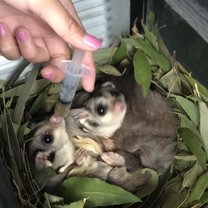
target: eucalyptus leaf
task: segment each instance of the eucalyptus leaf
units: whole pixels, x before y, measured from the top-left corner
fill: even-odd
[[[141,189],[134,194],[141,198],[142,198],[150,194],[157,188],[159,180],[159,176],[157,172],[152,169],[146,168],[142,169],[141,172],[143,174],[148,173],[150,176],[148,182],[141,188],[143,189]]]
[[[182,206],[187,198],[189,194],[188,189],[185,189],[181,191],[181,178],[179,175],[175,177],[170,179],[168,182],[166,187],[156,206],[153,207],[155,208],[178,208]]]
[[[172,69],[163,76],[162,76],[160,80],[164,87],[167,88],[170,93],[179,94],[181,94],[181,80],[178,73],[175,68],[172,68]]]
[[[39,94],[33,103],[29,111],[30,111],[31,114],[38,112],[42,107],[43,109],[43,106],[45,102],[45,101],[47,98],[49,87],[47,87],[43,92]]]
[[[74,202],[70,204],[62,205],[64,206],[58,205],[53,205],[52,208],[83,208],[87,199],[85,197],[84,199],[76,202]]]
[[[121,76],[122,74],[117,70],[118,69],[111,65],[102,65],[104,66],[99,66],[98,69],[102,72],[106,74],[112,75],[115,76]]]
[[[130,44],[137,48],[141,50],[150,57],[150,59],[154,60],[164,71],[169,71],[171,67],[171,65],[168,59],[163,55],[155,49],[154,48],[154,47],[150,45],[147,41],[140,38],[134,39],[136,38],[123,38],[122,41],[128,44]]]
[[[182,96],[176,95],[170,95],[176,99],[176,100],[187,114],[189,117],[194,123],[198,128],[199,122],[199,112],[198,108],[196,104],[192,102],[188,99]]]
[[[173,171],[178,174],[184,172],[185,172],[189,169],[193,167],[193,166],[197,160],[197,157],[194,155],[189,155],[190,153],[185,152],[181,151],[180,152],[178,148],[178,155],[175,156],[174,167]]]
[[[135,53],[133,61],[134,69],[134,75],[137,82],[142,88],[143,95],[146,97],[148,93],[152,78],[151,67],[146,57],[142,51],[139,50]]]
[[[64,203],[64,199],[61,197],[59,197],[55,195],[47,193],[45,193],[47,199],[50,204],[63,204]]]
[[[208,104],[208,97],[202,94],[201,93],[201,97],[204,102]]]
[[[208,203],[208,191],[205,191],[200,199],[200,207],[201,207],[206,204]],[[207,208],[207,206],[206,206],[202,208]]]
[[[52,111],[55,107],[56,104],[58,100],[59,94],[53,94],[49,96],[48,96],[46,100],[45,101],[44,108],[45,112],[52,112]]]
[[[186,75],[185,76],[186,78],[192,86],[194,89],[196,84],[197,85],[199,92],[203,94],[208,97],[208,90],[198,81],[190,76]]]
[[[7,145],[8,150],[7,148],[8,153],[7,158],[9,161],[8,160],[8,165],[10,165],[12,169],[12,174],[14,178],[14,180],[18,186],[18,187],[20,190],[24,190],[22,181],[20,173],[21,173],[22,161],[18,159],[22,158],[21,157],[20,149],[17,137],[15,132],[13,126],[11,119],[7,111],[5,110],[4,109],[2,120],[1,119],[2,127],[3,137]]]
[[[201,135],[203,139],[204,146],[207,156],[208,159],[208,122],[207,124],[208,118],[208,110],[207,106],[204,102],[200,102],[199,104],[200,120],[200,125],[199,127]]]
[[[141,200],[138,197],[127,191],[117,186],[113,185],[111,185],[101,180],[95,178],[81,177],[73,177],[64,181],[63,184],[58,187],[55,194],[64,198],[66,203],[71,203],[71,202],[80,200],[84,198],[87,198],[86,207],[91,207],[106,206],[124,204],[138,202]]]
[[[160,50],[159,49],[157,38],[154,34],[154,33],[148,30],[146,25],[142,23],[142,27],[144,31],[145,37],[153,46],[156,50]]]
[[[171,67],[171,64],[167,58],[162,54],[149,45],[146,41],[141,39],[137,39],[138,42],[141,47],[142,50],[151,58],[165,71],[169,71]]]
[[[26,81],[23,88],[16,105],[14,111],[13,119],[14,123],[19,124],[20,124],[22,119],[26,102],[28,99],[30,95],[30,92],[32,88],[33,84],[35,81],[37,77],[38,73],[38,66],[34,69],[33,69],[30,75]]]
[[[125,43],[121,42],[120,46],[119,46],[112,57],[112,60],[110,62],[111,65],[116,65],[125,58],[126,58],[127,54],[127,48]]]
[[[51,95],[58,94],[60,92],[61,84],[60,83],[58,84],[51,84],[49,89],[48,94]]]
[[[160,201],[160,198],[165,189],[168,182],[168,181],[170,174],[170,170],[168,169],[160,178],[159,183],[156,189],[145,199],[139,207],[140,208],[155,208],[155,204],[159,199]]]
[[[163,54],[164,54],[165,58],[166,56],[170,63],[172,62],[172,56],[166,46],[158,30],[156,32],[157,41],[158,41],[159,52]]]
[[[187,116],[181,113],[177,113],[178,116],[180,121],[180,127],[183,128],[187,128],[191,130],[200,140],[201,141],[203,141],[200,133],[198,129],[194,123],[194,122],[190,120]]]
[[[155,20],[156,22],[155,13],[154,12],[150,10],[148,13],[148,15],[147,15],[149,23],[151,28],[155,27]]]
[[[16,82],[20,75],[29,64],[28,61],[24,60],[22,60],[17,66],[17,67],[14,71],[14,73],[11,77],[6,83],[5,86],[5,90],[9,89],[14,86],[15,82]]]
[[[200,200],[200,199],[203,195],[205,191],[208,187],[208,172],[205,172],[204,174],[200,176],[194,185],[187,200],[186,201],[186,205],[192,204],[191,203],[196,201],[196,202]]]
[[[198,158],[194,155],[176,155],[175,158],[177,160],[190,161],[196,161],[197,159]]]
[[[197,96],[189,96],[188,98],[195,103],[203,102],[202,98]]]
[[[36,80],[33,85],[31,90],[30,93],[31,96],[34,95],[38,94],[49,85],[49,81],[42,79],[38,80]],[[3,98],[3,95],[5,98],[14,97],[12,96],[17,96],[17,97],[21,94],[24,87],[24,84],[20,84],[22,85],[19,85],[4,92],[4,94],[0,94],[0,98]]]
[[[96,65],[102,65],[109,64],[109,62],[111,58],[117,49],[118,48],[112,47],[110,48],[105,48],[99,49],[94,52],[93,53],[94,60]]]
[[[28,122],[25,123],[20,126],[19,127],[17,133],[17,135],[19,143],[23,144],[24,140],[24,136],[31,131],[30,130],[30,129],[27,128]]]
[[[184,178],[182,184],[182,188],[191,188],[196,181],[199,175],[200,175],[204,172],[203,171],[201,167],[198,163],[199,162],[195,162],[194,166],[184,174]]]
[[[183,140],[192,153],[196,156],[200,165],[203,170],[206,170],[206,154],[203,149],[203,146],[198,138],[190,129],[184,128],[180,128],[178,131],[178,132],[180,136]]]

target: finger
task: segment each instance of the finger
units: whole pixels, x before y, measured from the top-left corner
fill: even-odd
[[[19,59],[20,57],[20,55],[18,47],[14,38],[13,37],[6,24],[2,23],[0,23],[0,54],[6,57],[7,59],[12,60]]]
[[[80,25],[70,14],[60,2],[61,1],[53,0],[32,0],[28,1],[24,0],[20,1],[6,0],[9,4],[23,10],[27,9],[27,11],[31,11],[42,19],[49,24],[51,28],[61,37],[67,42],[74,46],[75,47],[80,48],[84,50],[94,50],[101,47],[102,43],[103,42],[99,39],[86,33],[84,29]]]
[[[72,1],[66,0],[60,0],[60,1],[62,4],[66,9],[71,16],[80,24],[83,29],[84,27],[79,17],[73,4]]]
[[[88,53],[85,58],[84,63],[84,64],[89,70],[89,76],[83,77],[82,80],[82,84],[84,89],[89,92],[93,91],[94,87],[95,77],[95,73],[96,71],[94,62],[93,57],[91,53]],[[71,15],[72,16],[74,17],[81,26],[82,28],[83,26],[80,19],[77,14],[76,10],[73,4],[68,0],[61,0],[62,5],[64,5],[64,6]]]
[[[92,52],[88,52],[85,57],[83,63],[85,65],[88,70],[89,68],[89,75],[83,77],[82,80],[82,84],[84,89],[89,92],[93,91],[94,87],[95,78],[96,72],[95,65],[93,60],[93,56]]]
[[[45,38],[45,42],[50,55],[51,59],[50,63],[56,65],[58,65],[60,61],[65,60],[67,60],[71,58],[71,53],[72,49],[70,49],[67,43],[62,39],[58,36],[54,35],[54,36],[49,38]]]
[[[62,81],[64,77],[63,71],[62,71],[57,67],[62,60],[66,60],[70,59],[71,55],[69,46],[60,38],[55,36],[53,38],[49,38],[45,39],[45,42],[51,58],[50,63],[48,66],[43,68],[41,72],[42,76],[47,79],[51,81],[56,83]]]
[[[48,61],[50,57],[48,52],[44,47],[43,42],[41,47],[35,43],[35,41],[28,30],[27,29],[23,27],[18,27],[20,28],[16,29],[15,34],[21,55],[27,60],[33,63],[38,63]],[[40,45],[40,40],[39,43]]]
[[[54,83],[58,83],[62,81],[64,77],[64,72],[59,69],[56,65],[50,64],[45,67],[41,69],[41,73],[42,77]]]

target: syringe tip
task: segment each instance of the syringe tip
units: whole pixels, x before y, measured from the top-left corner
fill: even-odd
[[[67,104],[65,104],[60,101],[59,100],[56,104],[55,108],[54,113],[56,116],[65,117],[63,118],[68,117],[70,111],[71,103]]]

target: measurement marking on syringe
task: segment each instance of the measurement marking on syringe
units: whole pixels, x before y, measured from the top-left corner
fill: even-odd
[[[68,90],[75,90],[76,88],[76,86],[65,85],[62,87]]]

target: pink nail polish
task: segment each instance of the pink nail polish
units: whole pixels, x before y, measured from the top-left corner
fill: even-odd
[[[4,37],[6,34],[6,32],[4,24],[0,24],[0,37]]]
[[[96,49],[101,48],[102,44],[102,40],[95,37],[89,34],[86,34],[83,39],[83,42],[91,47]]]
[[[16,36],[19,42],[22,43],[26,43],[28,39],[28,36],[26,32],[22,31],[20,32],[18,32]]]
[[[45,74],[41,76],[44,76],[42,77],[50,81],[54,80],[55,78],[56,77],[52,74]]]

